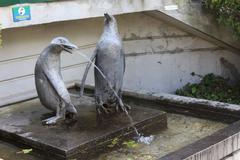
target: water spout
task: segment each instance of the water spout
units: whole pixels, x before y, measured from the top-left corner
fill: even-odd
[[[76,53],[83,57],[85,59],[94,66],[105,80],[107,83],[109,87],[113,92],[117,99],[120,104],[124,104],[123,103],[121,99],[118,95],[116,91],[113,89],[112,85],[107,78],[103,73],[90,59],[84,54],[79,51],[76,52]],[[127,114],[128,114],[127,110],[125,108],[124,112]]]
[[[122,105],[123,105],[122,99],[118,96],[117,92],[113,89],[112,84],[110,82],[101,70],[84,54],[82,53],[78,50],[74,52],[78,54],[94,66],[105,80],[110,88],[113,92],[117,99],[121,106]],[[134,125],[132,117],[131,117],[126,109],[124,109],[124,111],[126,114],[130,122],[131,127],[133,128],[137,136],[137,141],[145,144],[150,144],[153,139],[153,136],[145,137],[139,133],[137,129]]]

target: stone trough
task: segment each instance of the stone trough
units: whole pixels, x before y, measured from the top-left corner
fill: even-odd
[[[44,156],[43,158],[50,157],[53,159],[72,159],[76,158],[85,159],[89,159],[98,153],[113,149],[118,146],[112,145],[113,139],[117,138],[119,143],[125,139],[136,136],[134,131],[131,126],[128,117],[124,114],[120,114],[105,118],[105,121],[101,124],[97,124],[95,107],[93,98],[86,96],[82,98],[72,98],[74,103],[77,107],[78,113],[77,122],[67,125],[66,122],[55,126],[43,126],[41,123],[41,119],[46,118],[49,112],[48,110],[41,105],[38,99],[34,99],[29,101],[23,102],[19,105],[13,105],[9,107],[0,108],[0,135],[1,139],[10,141],[10,142],[30,148]],[[159,130],[165,129],[167,126],[167,122],[166,113],[158,110],[140,107],[132,108],[133,109],[129,112],[132,117],[134,126],[142,133],[145,131],[150,132],[152,128]]]
[[[113,140],[117,138],[120,145],[124,141],[135,136],[128,119],[124,114],[116,115],[109,119],[101,125],[96,124],[96,119],[94,101],[92,94],[93,88],[88,86],[86,90],[87,93],[85,97],[80,99],[76,96],[77,91],[76,88],[71,89],[72,99],[76,106],[78,106],[79,117],[79,121],[69,127],[65,123],[52,127],[42,126],[40,119],[43,119],[49,111],[42,107],[37,99],[30,100],[19,104],[6,107],[0,109],[0,136],[2,140],[10,142],[19,145],[33,148],[35,152],[52,159],[90,159],[95,156],[107,151],[115,150],[119,145],[113,145]],[[210,159],[219,160],[239,150],[240,148],[239,142],[240,138],[240,113],[239,115],[240,107],[236,105],[178,96],[166,94],[153,94],[142,91],[140,92],[129,92],[125,91],[123,97],[125,102],[130,105],[134,106],[130,114],[133,118],[134,124],[141,133],[150,134],[157,132],[163,132],[167,127],[167,116],[165,112],[182,114],[228,123],[229,125],[213,134],[172,152],[158,159],[163,160],[206,160]]]
[[[136,105],[141,104],[147,106],[151,108],[159,109],[167,112],[174,113],[178,113],[211,120],[228,123],[229,124],[227,127],[220,130],[209,136],[203,138],[195,142],[169,154],[163,157],[159,158],[159,160],[233,160],[230,158],[234,156],[240,158],[240,106],[238,105],[231,104],[214,101],[185,97],[168,94],[153,94],[142,91],[140,92],[125,92],[125,99],[129,102],[135,102]]]
[[[203,138],[193,143],[182,148],[172,152],[163,157],[159,158],[159,160],[226,160],[230,160],[226,158],[235,154],[240,158],[240,106],[238,105],[231,104],[201,99],[180,96],[169,94],[157,94],[151,93],[144,91],[138,91],[133,92],[129,91],[124,91],[124,99],[128,104],[133,105],[137,105],[146,106],[149,108],[157,109],[171,113],[176,113],[181,114],[222,122],[230,124],[227,127],[220,130],[209,136]],[[93,88],[89,87],[89,92],[91,92]]]

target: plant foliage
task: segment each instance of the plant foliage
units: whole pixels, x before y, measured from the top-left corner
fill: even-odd
[[[130,140],[129,141],[123,142],[123,146],[124,145],[128,148],[134,148],[138,146],[138,143],[134,142],[136,141]]]
[[[234,85],[230,85],[228,84],[228,80],[223,78],[224,77],[213,75],[215,74],[208,74],[204,76],[199,84],[189,84],[191,83],[186,84],[183,88],[179,89],[176,90],[176,94],[178,95],[191,97],[205,99],[223,102],[235,104],[240,104],[240,83]]]
[[[206,7],[212,10],[216,13],[218,21],[219,22],[227,26],[230,26],[233,30],[237,38],[240,38],[240,0],[205,0],[205,3]]]

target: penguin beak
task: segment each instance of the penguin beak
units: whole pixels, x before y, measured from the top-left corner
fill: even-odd
[[[106,21],[110,21],[111,20],[111,16],[107,13],[104,13],[104,14]]]
[[[64,45],[63,46],[63,47],[65,51],[70,53],[71,54],[72,54],[72,50],[77,49],[79,48],[75,45],[71,43],[69,43]]]

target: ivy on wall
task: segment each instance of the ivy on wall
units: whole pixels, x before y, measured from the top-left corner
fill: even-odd
[[[217,15],[217,19],[220,24],[223,24],[232,28],[237,38],[240,39],[240,0],[205,0],[205,4],[207,8],[211,9]]]

